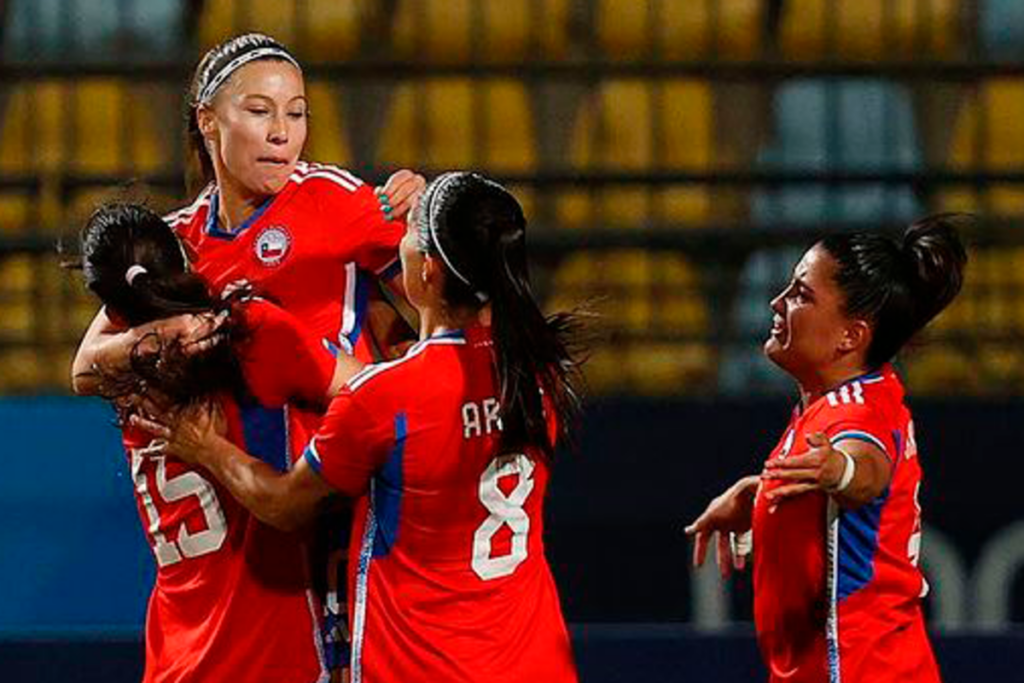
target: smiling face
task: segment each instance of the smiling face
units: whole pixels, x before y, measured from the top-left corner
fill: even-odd
[[[200,127],[213,160],[219,186],[233,186],[246,193],[259,196],[268,196],[281,191],[294,169],[307,139],[308,110],[303,77],[299,69],[287,61],[263,59],[255,61],[242,67],[230,77],[213,99],[211,106],[200,107],[198,114]]]
[[[844,298],[835,280],[836,262],[826,249],[819,244],[808,250],[794,269],[792,280],[782,292],[772,300],[773,323],[768,340],[764,343],[764,350],[769,359],[799,381],[820,376],[834,363],[851,353],[864,352],[868,331],[866,323],[848,317],[844,311]]]

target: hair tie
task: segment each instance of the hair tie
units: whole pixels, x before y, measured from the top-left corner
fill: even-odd
[[[127,269],[125,276],[126,281],[129,286],[133,286],[133,282],[137,276],[149,272],[144,266],[138,264],[134,264]]]

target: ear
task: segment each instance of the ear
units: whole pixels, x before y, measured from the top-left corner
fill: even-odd
[[[848,324],[845,329],[839,345],[840,350],[844,352],[852,352],[860,350],[866,351],[871,342],[872,336],[872,331],[871,327],[867,321],[860,319],[855,319]]]
[[[216,119],[212,108],[205,106],[198,106],[196,113],[198,126],[200,131],[205,138],[212,138],[217,130]]]
[[[434,258],[428,254],[424,254],[423,262],[423,266],[421,270],[421,276],[424,286],[436,283],[441,271],[440,266]]]

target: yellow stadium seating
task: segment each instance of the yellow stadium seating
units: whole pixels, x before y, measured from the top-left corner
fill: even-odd
[[[351,162],[352,158],[338,92],[328,83],[319,81],[307,82],[307,97],[310,110],[309,133],[305,152],[305,156],[316,161],[346,166]]]
[[[711,3],[695,0],[599,0],[596,4],[595,24],[596,36],[603,53],[608,59],[619,60],[654,58],[676,60],[697,59],[711,56],[728,59],[751,59],[758,55],[764,2],[760,0],[721,0],[715,3],[719,8],[716,13]]]
[[[958,45],[960,0],[788,0],[784,5],[779,40],[784,55],[790,59],[809,60],[829,56],[860,60],[931,58],[952,56]]]
[[[1024,81],[998,79],[982,84],[977,91],[977,96],[964,103],[955,125],[950,147],[948,164],[952,169],[965,171],[976,170],[1000,171],[1024,169],[1024,128],[1019,124],[1024,118]],[[1024,215],[1024,189],[995,185],[983,194],[962,190],[943,192],[938,203],[946,210],[973,211],[983,210],[1001,215]]]
[[[712,162],[713,127],[710,88],[702,82],[678,79],[657,83],[641,80],[616,80],[601,84],[581,106],[570,139],[570,165],[579,170],[630,171],[664,170],[695,171],[707,170]],[[564,225],[593,227],[608,223],[624,227],[635,226],[646,220],[696,224],[711,217],[711,201],[706,188],[690,186],[660,190],[613,187],[603,188],[595,193],[566,192],[557,205],[559,222]]]
[[[546,306],[553,312],[583,306],[596,314],[595,329],[599,338],[585,367],[588,383],[595,392],[636,391],[649,394],[667,394],[708,382],[714,370],[712,350],[704,344],[686,339],[706,334],[709,314],[701,292],[699,275],[684,258],[675,254],[652,252],[639,249],[618,249],[609,251],[573,253],[560,265],[553,276],[552,292]],[[676,335],[683,341],[671,340]],[[660,338],[668,341],[651,341]]]
[[[399,0],[392,29],[392,48],[396,57],[414,60],[427,60],[438,63],[487,63],[516,61],[533,58],[558,59],[565,57],[569,48],[568,31],[570,0],[435,0]]]
[[[377,0],[219,0],[204,3],[199,23],[199,43],[204,51],[235,35],[256,31],[266,33],[285,44],[300,58],[318,61],[336,61],[351,58],[358,50],[362,28],[371,23],[380,5]]]

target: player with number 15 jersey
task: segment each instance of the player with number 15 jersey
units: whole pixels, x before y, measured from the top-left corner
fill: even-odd
[[[153,450],[150,435],[128,427],[123,435],[141,521],[157,563],[156,581],[149,602],[146,621],[146,683],[178,683],[227,680],[246,683],[327,681],[327,672],[321,654],[320,634],[301,536],[280,531],[258,521],[217,482],[200,469]],[[259,427],[274,410],[292,401],[314,404],[325,402],[335,364],[314,338],[301,332],[296,319],[269,303],[256,300],[236,307],[251,338],[237,349],[251,398],[220,397],[231,441],[244,445],[276,468],[288,467],[285,432]],[[288,354],[288,364],[280,363],[281,354]]]

